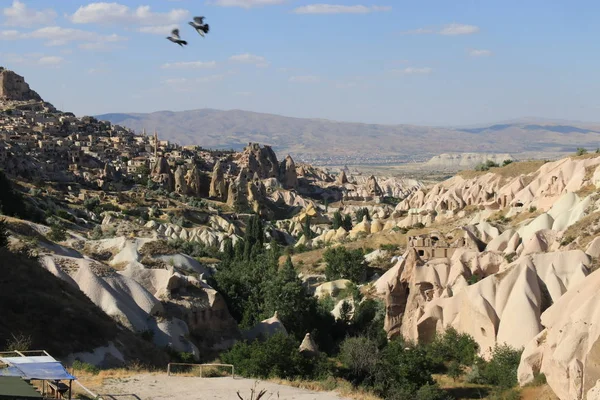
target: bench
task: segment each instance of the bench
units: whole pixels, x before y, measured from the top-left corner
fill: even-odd
[[[51,394],[55,396],[55,398],[62,398],[62,395],[67,392],[69,388],[65,383],[58,381],[47,381],[47,384],[50,389]]]

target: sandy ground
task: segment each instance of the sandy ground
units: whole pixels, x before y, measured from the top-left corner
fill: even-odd
[[[231,400],[238,399],[236,394],[238,390],[244,399],[250,399],[251,390],[254,386],[257,390],[266,389],[267,393],[261,400],[335,400],[346,399],[332,392],[315,392],[267,382],[241,378],[201,378],[143,374],[124,378],[106,380],[100,392],[104,400],[159,400],[184,399],[188,400],[223,399]]]

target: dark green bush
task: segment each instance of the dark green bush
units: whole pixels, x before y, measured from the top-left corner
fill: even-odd
[[[63,225],[58,222],[56,222],[51,225],[51,229],[47,236],[51,240],[55,242],[65,241],[67,237],[66,230]]]
[[[488,384],[498,386],[501,388],[511,388],[517,385],[517,371],[521,356],[522,350],[517,350],[507,345],[499,345],[493,350],[492,359],[487,363],[479,361],[483,368],[480,371],[482,382]]]
[[[77,371],[77,370],[82,371],[96,375],[100,372],[99,368],[91,364],[79,361],[80,360],[75,360],[72,365],[72,368]]]
[[[327,280],[348,279],[356,283],[362,283],[366,278],[366,267],[364,261],[364,256],[361,249],[348,250],[342,246],[330,248],[325,251],[323,258],[326,263],[326,268],[325,273]]]
[[[437,334],[433,341],[426,346],[428,355],[435,367],[439,370],[444,371],[446,363],[456,362],[460,365],[467,366],[471,366],[475,360],[478,350],[478,345],[470,335],[459,333],[453,328],[449,328],[442,334]]]
[[[236,368],[236,373],[246,377],[261,378],[279,377],[285,379],[313,379],[323,376],[328,369],[326,360],[322,357],[314,359],[303,356],[298,350],[299,344],[293,337],[278,333],[264,341],[257,340],[251,343],[245,342],[238,342],[228,351],[220,356],[224,363],[234,364]]]

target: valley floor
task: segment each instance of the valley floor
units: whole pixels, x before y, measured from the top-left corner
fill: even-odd
[[[103,386],[98,389],[104,399],[114,399],[131,400],[135,399],[146,400],[186,399],[190,400],[236,399],[238,390],[244,399],[250,399],[252,389],[260,390],[264,389],[268,391],[263,399],[325,400],[340,400],[344,398],[332,392],[316,392],[278,384],[250,379],[225,377],[219,378],[205,378],[170,376],[163,374],[141,374],[123,378],[109,379],[105,380]]]

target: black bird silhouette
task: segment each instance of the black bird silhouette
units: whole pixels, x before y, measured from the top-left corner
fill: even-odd
[[[175,29],[171,32],[171,36],[167,37],[167,39],[174,43],[179,44],[182,48],[184,45],[188,45],[186,41],[181,39],[179,35],[179,29]]]
[[[189,26],[190,24],[202,37],[209,32],[209,24],[204,24],[204,22],[203,21],[205,17],[201,16],[197,17],[194,17],[194,21],[189,22]]]

